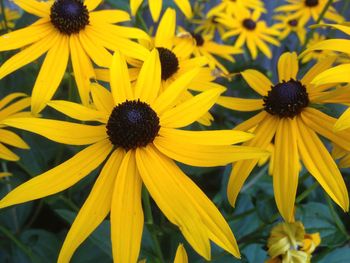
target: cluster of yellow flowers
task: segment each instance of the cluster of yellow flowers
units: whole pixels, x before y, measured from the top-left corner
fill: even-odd
[[[278,23],[271,27],[259,18],[266,11],[263,1],[257,0],[222,1],[206,13],[206,19],[200,19],[202,9],[192,8],[189,1],[174,0],[184,15],[194,23],[201,23],[194,32],[177,26],[175,9],[169,8],[162,14],[162,1],[148,1],[153,20],[159,22],[154,34],[120,24],[132,19],[126,11],[108,9],[96,10],[103,0],[57,0],[53,1],[13,0],[16,5],[39,19],[27,27],[9,32],[0,37],[0,51],[20,50],[0,66],[0,79],[45,55],[30,97],[22,93],[13,93],[0,100],[0,159],[18,161],[18,156],[2,144],[25,149],[30,148],[19,136],[5,128],[12,127],[38,134],[58,143],[86,147],[68,160],[22,184],[6,195],[0,202],[2,208],[45,197],[67,189],[101,166],[102,168],[92,189],[68,233],[59,255],[58,262],[69,262],[75,251],[110,213],[113,256],[115,262],[136,262],[139,256],[144,220],[142,201],[142,186],[146,188],[157,205],[171,223],[177,226],[193,249],[207,260],[211,259],[210,240],[234,256],[240,257],[239,249],[230,227],[214,204],[191,179],[184,174],[176,162],[192,166],[208,167],[223,166],[234,163],[227,187],[228,202],[233,206],[245,181],[259,162],[268,160],[277,208],[286,223],[275,228],[268,241],[270,262],[309,262],[311,254],[321,241],[319,235],[307,235],[301,222],[295,222],[295,202],[299,175],[303,167],[317,180],[327,194],[346,212],[349,208],[349,195],[341,173],[334,158],[341,158],[340,167],[350,167],[350,108],[338,120],[321,111],[320,107],[332,104],[350,105],[349,86],[337,85],[341,83],[350,83],[350,64],[333,65],[338,62],[335,51],[350,54],[350,41],[343,39],[321,40],[311,46],[303,56],[315,50],[329,51],[304,74],[299,71],[299,60],[296,52],[284,52],[277,61],[278,81],[274,81],[255,69],[247,69],[232,75],[217,57],[233,62],[233,55],[241,54],[246,44],[254,60],[258,55],[258,49],[270,59],[273,55],[267,43],[279,46],[278,36],[281,40],[294,31],[298,34],[301,43],[305,43],[305,25],[312,18],[315,23],[327,4],[327,0],[288,0],[288,4],[276,9]],[[241,123],[231,130],[212,130],[198,131],[182,129],[196,122],[209,127],[214,119],[209,110],[216,104],[234,111],[255,112],[254,116]],[[254,99],[229,96],[223,93],[228,89],[215,81],[219,77],[240,75],[256,94]],[[81,103],[64,100],[52,100],[70,63]],[[41,114],[47,106],[78,122],[42,118]],[[331,21],[342,22],[342,18],[331,6],[323,17]],[[237,36],[233,45],[218,43],[214,39],[217,31],[224,40]],[[181,244],[174,262],[187,262],[186,252]],[[130,0],[131,15],[135,16],[143,1]],[[335,145],[333,158],[319,136],[324,137]],[[350,35],[349,25],[328,25]],[[102,86],[101,82],[107,82],[109,88]],[[5,171],[0,177],[10,175]],[[30,111],[22,112],[30,106]]]

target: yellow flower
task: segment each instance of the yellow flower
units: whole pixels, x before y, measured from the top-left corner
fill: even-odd
[[[159,19],[162,8],[163,0],[148,0],[148,3],[150,11],[152,17],[155,22]],[[192,11],[191,4],[189,0],[174,0],[175,3],[181,11],[188,19],[192,17]],[[143,1],[144,0],[130,0],[130,7],[132,15],[135,16],[139,8]]]
[[[332,86],[317,86],[310,84],[313,78],[318,74],[331,66],[336,57],[331,57],[317,63],[302,77],[298,77],[298,62],[296,53],[285,53],[279,58],[278,65],[279,82],[274,84],[263,74],[255,70],[245,70],[241,74],[250,87],[262,96],[258,99],[249,99],[222,97],[218,100],[218,104],[237,111],[260,111],[255,116],[238,125],[235,129],[246,131],[254,127],[256,136],[244,145],[265,148],[274,140],[273,169],[273,185],[276,204],[283,218],[289,222],[294,220],[293,212],[300,168],[299,164],[300,160],[333,200],[346,211],[348,211],[349,203],[348,193],[341,174],[333,159],[317,134],[324,137],[350,151],[349,131],[334,133],[333,128],[336,119],[323,113],[312,106],[314,104],[335,103],[342,100],[340,93],[346,94],[346,89],[327,91]],[[241,187],[259,160],[238,162],[233,168],[230,177],[228,187],[228,195],[229,201],[233,206]]]
[[[197,57],[205,57],[208,61],[209,67],[215,72],[216,68],[217,69],[225,74],[223,75],[228,75],[229,73],[225,67],[214,57],[216,56],[229,61],[233,63],[235,59],[231,56],[242,53],[241,49],[227,45],[216,43],[213,38],[210,34],[204,34],[191,32],[187,32],[183,29],[181,29],[177,39],[180,42],[186,42],[191,48],[191,54]]]
[[[279,39],[282,40],[286,38],[293,32],[297,35],[300,43],[304,45],[306,33],[305,24],[306,23],[301,23],[301,21],[292,18],[288,15],[282,14],[284,15],[281,14],[274,16],[274,19],[278,21],[274,26],[277,29],[282,31],[279,35]]]
[[[0,20],[0,30],[11,29],[15,27],[15,23],[21,16],[21,15],[18,10],[13,10],[9,8],[5,7],[5,12],[6,24],[5,21],[4,21],[2,12],[0,9],[0,16],[2,20],[1,22]]]
[[[319,233],[309,234],[305,233],[305,230],[303,225],[300,221],[292,223],[281,223],[275,226],[271,231],[267,246],[268,246],[268,253],[271,258],[265,262],[268,263],[309,263],[311,258],[311,254],[320,243],[321,239]]]
[[[260,0],[234,0],[236,1],[228,0],[222,0],[218,5],[213,7],[208,13],[208,16],[212,16],[216,14],[223,13],[227,15],[234,16],[236,16],[240,14],[240,12],[245,11],[251,11],[266,12],[266,10],[264,7],[264,2]]]
[[[350,69],[350,63],[346,63],[331,68],[321,73],[313,80],[313,84],[318,85],[329,85],[341,83],[350,83],[349,71]],[[350,40],[346,39],[327,39],[329,40],[324,40],[317,43],[308,48],[301,56],[308,56],[310,52],[320,51],[325,52],[340,52],[344,53],[349,56],[350,52],[349,50],[350,46]],[[350,108],[348,108],[337,121],[334,128],[338,131],[344,130],[350,128]],[[332,27],[341,31],[350,36],[350,26],[348,23],[341,25],[324,25]],[[350,101],[346,97],[344,102],[349,105]],[[349,90],[350,86],[348,85],[345,89]]]
[[[296,19],[300,21],[300,23],[304,24],[312,20],[315,22],[317,21],[324,8],[328,1],[329,0],[287,0],[288,4],[280,6],[275,9],[276,12],[288,13],[292,12],[291,17],[292,19]],[[344,21],[344,19],[341,15],[337,13],[336,9],[332,6],[330,6],[324,15],[324,19],[335,22],[340,23]]]
[[[335,55],[336,53],[332,51],[328,50],[313,50],[313,51],[305,53],[302,57],[301,61],[302,63],[306,63],[312,60],[320,61],[321,60],[329,56]],[[326,37],[316,32],[314,32],[307,45],[306,46],[307,50],[308,50],[317,44],[320,43],[326,39]]]
[[[26,47],[0,66],[0,79],[36,59],[47,52],[32,92],[32,100],[31,107],[34,114],[38,113],[45,107],[47,102],[52,98],[58,87],[65,72],[70,56],[81,100],[87,106],[89,102],[89,80],[95,77],[91,60],[98,65],[104,67],[110,67],[112,55],[107,49],[112,50],[118,49],[130,56],[134,56],[139,59],[145,59],[149,52],[140,45],[127,38],[149,38],[146,33],[138,29],[119,26],[111,24],[130,20],[129,16],[126,12],[118,10],[105,10],[93,12],[102,0],[62,0],[51,1],[21,0],[14,0],[15,3],[29,13],[41,18],[28,27],[0,36],[0,51],[11,50]]]
[[[4,123],[8,118],[21,117],[29,114],[21,111],[30,106],[30,98],[27,97],[26,94],[20,93],[13,93],[4,97],[0,102],[0,158],[5,160],[12,161],[18,161],[19,157],[4,145],[5,144],[19,148],[24,149],[29,149],[29,146],[17,135],[11,131],[6,130],[6,125]],[[8,173],[2,173],[0,176],[1,177],[8,175]]]
[[[256,11],[252,13],[248,11],[242,11],[236,15],[236,17],[220,15],[217,19],[217,21],[225,25],[229,29],[226,33],[221,36],[225,39],[234,36],[238,36],[235,42],[235,47],[240,48],[245,44],[246,44],[254,60],[258,54],[258,49],[262,51],[263,54],[269,58],[271,58],[272,54],[266,42],[270,43],[274,45],[279,46],[279,42],[276,38],[280,33],[276,28],[267,26],[265,21],[259,20],[262,12]]]
[[[59,143],[75,145],[90,145],[69,160],[23,184],[11,192],[0,201],[1,208],[54,194],[70,187],[106,161],[89,196],[80,211],[69,232],[61,250],[58,262],[68,262],[76,249],[104,219],[110,211],[113,254],[115,262],[136,262],[139,253],[143,224],[143,213],[141,203],[141,188],[143,183],[157,205],[171,222],[179,227],[184,236],[194,249],[206,259],[210,259],[210,240],[235,256],[239,257],[238,247],[229,226],[215,206],[195,184],[179,169],[174,160],[188,165],[208,167],[225,165],[233,161],[264,157],[266,152],[252,147],[234,146],[230,144],[246,141],[252,138],[251,134],[238,131],[189,131],[177,129],[190,125],[211,108],[224,89],[212,89],[199,94],[187,101],[174,107],[178,97],[198,72],[195,68],[172,83],[164,92],[160,92],[161,84],[161,67],[157,49],[154,49],[144,63],[134,86],[130,82],[126,61],[119,52],[115,53],[111,68],[111,92],[97,84],[92,86],[92,98],[96,109],[65,101],[54,101],[49,103],[50,106],[74,119],[99,122],[99,125],[79,124],[63,121],[34,118],[19,118],[7,120],[5,124],[39,134]]]

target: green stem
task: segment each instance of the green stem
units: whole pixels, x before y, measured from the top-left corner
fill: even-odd
[[[316,183],[312,184],[309,188],[299,195],[296,199],[296,203],[299,203],[307,197],[313,190],[317,188],[319,184],[317,183],[319,182],[314,182]]]
[[[261,168],[261,169],[255,176],[255,177],[250,180],[246,185],[242,187],[241,192],[244,192],[256,183],[262,176],[266,175],[266,173],[268,169],[268,165],[265,165],[265,166]]]
[[[10,240],[22,251],[28,256],[31,262],[35,262],[35,261],[32,254],[31,250],[24,245],[21,241],[16,238],[17,237],[7,229],[4,227],[0,225],[0,232],[2,233]]]
[[[2,15],[6,31],[9,32],[9,29],[7,20],[5,12],[5,7],[4,0],[1,0],[0,3]]]
[[[154,224],[154,222],[151,208],[150,197],[147,189],[144,187],[142,190],[142,197],[144,208],[145,219],[145,223],[149,230],[152,237],[153,242],[155,247],[156,253],[161,262],[165,262],[164,259],[159,242],[158,237],[157,239],[157,234],[152,227]]]
[[[315,24],[319,24],[323,18],[326,13],[333,2],[335,0],[328,0],[328,1],[324,7],[317,20]],[[316,28],[312,27],[314,28],[311,28],[309,32],[308,32],[306,37],[305,42],[302,47],[301,50],[303,50],[305,49],[313,34]]]

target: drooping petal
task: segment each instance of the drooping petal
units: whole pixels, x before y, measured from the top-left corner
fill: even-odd
[[[174,0],[174,1],[179,8],[182,12],[184,15],[185,13],[186,18],[189,19],[192,17],[192,9],[190,3],[190,1],[188,0]]]
[[[19,159],[19,158],[16,154],[11,151],[1,143],[0,144],[0,158],[5,160],[12,161],[18,161]]]
[[[35,133],[57,142],[72,145],[85,145],[94,143],[102,140],[108,137],[107,136],[105,125],[95,126],[68,122],[55,120],[34,118],[12,118],[4,121],[6,125]]]
[[[336,164],[329,153],[315,133],[299,118],[297,119],[298,129],[298,147],[301,158],[306,168],[315,178],[332,199],[344,210],[348,212],[349,206],[349,199],[347,189],[341,174]]]
[[[162,4],[163,0],[152,0],[154,1],[149,1],[149,6],[151,14],[152,17],[155,22],[158,21],[161,11],[162,7]]]
[[[208,260],[210,259],[210,247],[208,233],[207,229],[193,204],[187,200],[186,195],[182,188],[175,179],[173,174],[168,171],[172,171],[176,165],[170,160],[156,151],[151,145],[144,148],[138,148],[136,151],[136,160],[139,171],[143,181],[155,202],[169,220],[174,224],[178,226],[186,239],[197,252]],[[154,178],[156,174],[161,175]]]
[[[45,107],[47,102],[50,101],[57,89],[62,79],[66,69],[68,63],[69,55],[69,37],[62,35],[56,43],[50,49],[47,54],[33,88],[32,95],[31,108],[34,115],[39,113]]]
[[[103,112],[95,110],[79,104],[67,101],[61,100],[53,100],[48,103],[48,107],[49,106],[66,115],[74,119],[84,121],[98,121],[104,123],[108,122],[107,121],[109,116],[107,115]]]
[[[259,159],[268,156],[267,152],[257,148],[241,146],[219,145],[214,145],[194,144],[194,143],[178,141],[177,138],[167,137],[156,137],[153,143],[159,151],[170,158],[188,165],[204,167],[223,166],[239,160],[254,159]]]
[[[319,134],[320,134],[330,140],[336,144],[349,151],[350,151],[350,140],[349,142],[350,134],[350,130],[345,130],[337,132],[334,131],[334,126],[337,120],[337,119],[327,115],[316,109],[309,107],[302,112],[301,116],[305,124]]]
[[[27,143],[20,137],[16,134],[11,131],[6,130],[4,129],[0,129],[0,142],[9,145],[19,148],[24,149],[29,149],[29,147]]]
[[[232,97],[220,96],[218,99],[217,104],[229,109],[233,110],[242,111],[255,111],[263,108],[263,100],[259,99],[248,99],[236,98]]]
[[[112,149],[112,146],[108,140],[104,140],[86,148],[67,161],[44,173],[35,177],[27,182],[22,184],[13,190],[0,201],[0,208],[2,208],[13,205],[33,200],[54,194],[63,190],[73,185],[99,166],[105,159]]]
[[[69,42],[70,50],[72,65],[74,73],[75,80],[77,84],[78,89],[81,101],[86,106],[88,106],[90,101],[89,100],[90,84],[91,80],[96,78],[92,63],[90,59],[86,53],[80,42],[78,35],[72,34],[70,37]]]
[[[177,128],[184,127],[192,123],[197,120],[202,116],[214,105],[216,101],[219,96],[224,90],[220,88],[214,89],[206,91],[176,106],[176,107],[164,112],[161,116],[160,119],[161,126],[166,127]]]
[[[49,17],[50,13],[50,5],[48,2],[33,0],[13,0],[13,2],[27,12],[40,17]]]
[[[112,198],[115,179],[124,155],[123,150],[115,150],[104,166],[95,183],[87,199],[81,208],[70,229],[66,237],[58,258],[58,263],[69,262],[75,251],[106,217],[111,209]]]
[[[296,55],[295,51],[294,53],[287,52],[280,56],[280,57],[278,61],[278,68],[279,82],[286,81],[288,81],[292,79],[296,80],[298,71],[299,70],[297,53]]]
[[[114,100],[115,105],[134,98],[134,96],[131,88],[129,75],[127,63],[123,54],[116,50],[113,56],[112,63],[110,70],[110,80],[111,90]]]
[[[26,97],[27,95],[28,94],[17,92],[13,93],[12,93],[6,96],[2,99],[0,101],[0,109],[2,109],[10,103],[15,100],[19,98]]]
[[[299,167],[299,156],[298,156],[296,123],[295,119],[282,118],[279,122],[276,132],[275,139],[275,148],[273,174],[273,183],[275,199],[277,207],[285,221],[290,222],[294,222],[294,205],[298,183]]]
[[[257,163],[258,163],[259,159],[254,160],[250,160],[240,161],[233,165],[229,180],[227,189],[227,193],[228,199],[231,205],[234,206],[238,195],[244,183]],[[277,127],[278,123],[278,119],[268,115],[260,121],[258,126],[254,131],[255,137],[251,140],[245,143],[244,146],[255,147],[259,147],[263,149],[267,149],[275,134]]]
[[[216,130],[206,131],[191,131],[183,130],[168,128],[161,127],[159,132],[159,136],[171,139],[171,140],[178,141],[185,143],[190,143],[204,145],[229,145],[244,142],[252,139],[254,136],[253,134],[235,130],[220,130],[214,131]]]
[[[127,262],[137,262],[140,249],[144,218],[141,201],[141,197],[142,181],[137,168],[134,151],[128,151],[121,164],[116,178],[114,186],[111,210],[111,230],[113,254],[114,262],[118,262],[122,263]]]
[[[135,98],[139,99],[147,103],[152,104],[157,97],[161,84],[161,66],[159,56],[157,49],[153,49],[146,61],[143,64],[138,77],[135,87]]]
[[[251,88],[261,95],[266,96],[273,85],[271,81],[264,75],[258,71],[249,69],[242,72],[241,73],[242,76]]]
[[[12,118],[14,114],[23,110],[29,107],[31,102],[30,98],[29,97],[25,97],[13,103],[7,107],[0,111],[0,119],[2,122],[5,118],[10,117]]]

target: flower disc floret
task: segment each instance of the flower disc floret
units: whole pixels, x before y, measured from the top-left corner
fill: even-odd
[[[308,106],[309,102],[309,97],[305,87],[300,81],[295,80],[291,79],[291,80],[282,82],[272,87],[267,96],[263,98],[265,110],[269,113],[273,115],[277,115],[281,118],[287,117],[292,118],[299,114],[303,109]]]
[[[117,105],[113,110],[110,116],[106,127],[109,138],[113,145],[124,148],[126,151],[140,147],[144,147],[153,141],[158,134],[160,127],[159,122],[159,118],[156,113],[147,103],[137,100],[127,101]]]
[[[319,4],[319,0],[305,0],[305,5],[308,7],[314,7],[318,5]]]
[[[168,79],[179,70],[179,62],[177,56],[170,50],[166,48],[161,47],[157,48],[157,49],[159,53],[159,57],[161,65],[161,76],[162,80],[166,80]]]
[[[248,29],[246,30],[251,30],[251,31],[255,29],[256,27],[256,22],[254,20],[250,19],[244,19],[242,23],[244,28]]]
[[[84,5],[82,1],[78,0],[56,0],[52,6],[50,15],[51,21],[55,28],[57,28],[60,32],[64,34],[69,35],[76,33],[85,28],[85,26],[89,24],[89,13],[86,6]]]

